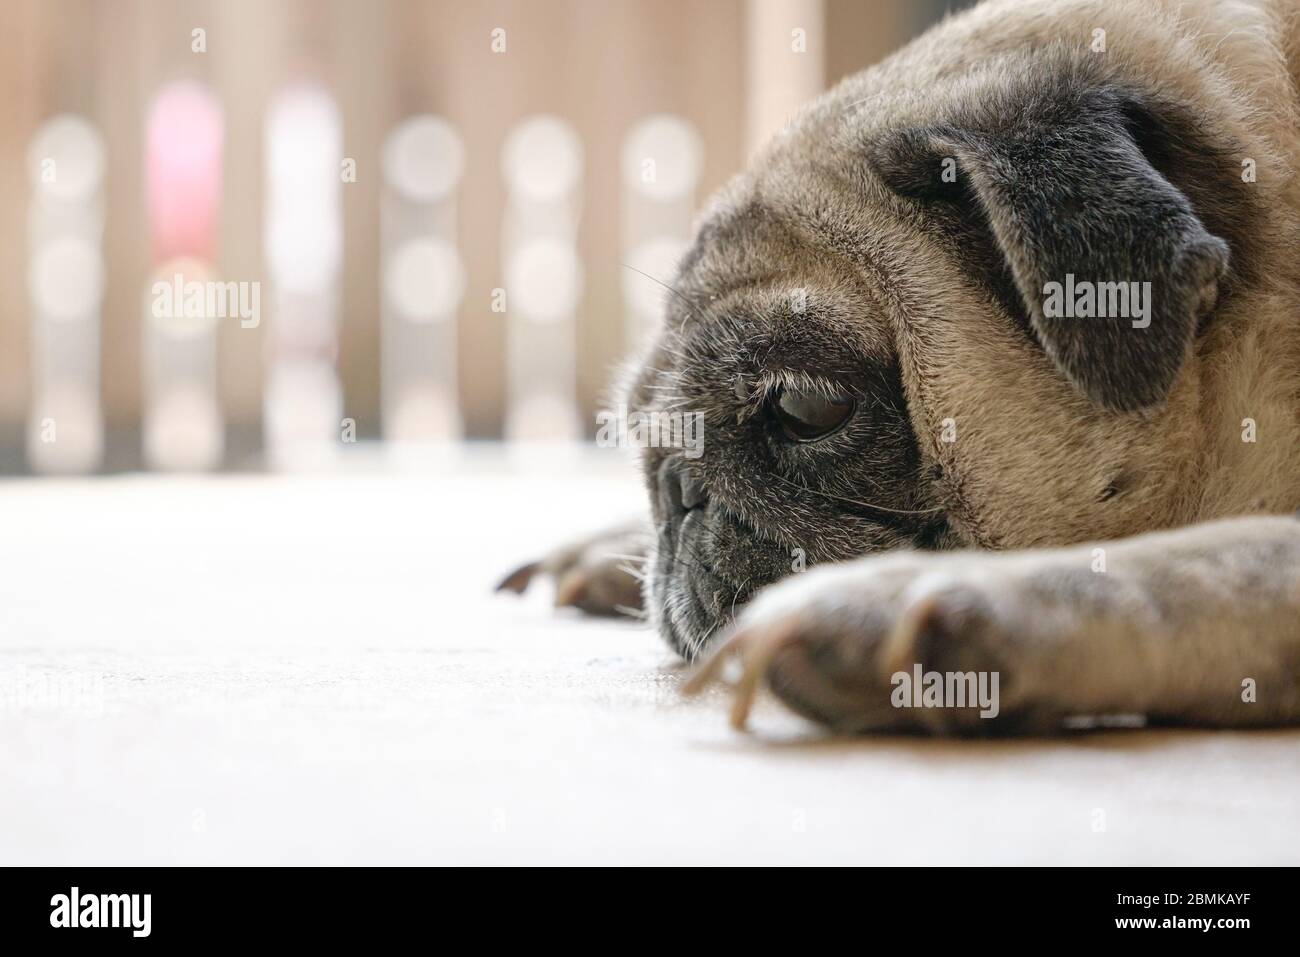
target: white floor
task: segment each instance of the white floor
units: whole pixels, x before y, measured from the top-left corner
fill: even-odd
[[[1300,733],[1115,732],[1052,742],[981,743],[876,739],[830,740],[769,704],[748,736],[728,730],[719,701],[679,699],[680,672],[652,634],[638,626],[553,615],[541,593],[522,600],[491,595],[496,577],[540,548],[639,507],[641,493],[629,475],[598,466],[524,477],[481,464],[448,477],[371,474],[312,478],[114,478],[89,481],[14,481],[0,489],[0,864],[544,863],[1297,863],[1300,859]]]

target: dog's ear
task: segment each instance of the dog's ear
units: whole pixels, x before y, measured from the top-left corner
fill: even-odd
[[[1230,260],[1227,242],[1209,233],[1185,195],[1151,165],[1135,137],[1133,115],[1117,97],[1103,97],[1102,101],[1043,110],[1037,119],[1030,110],[1010,120],[973,127],[952,124],[890,133],[875,149],[875,169],[891,188],[907,197],[946,205],[950,215],[965,215],[989,234],[1010,275],[1036,336],[1061,372],[1082,392],[1106,408],[1127,411],[1154,405],[1166,398],[1203,317],[1213,309]]]

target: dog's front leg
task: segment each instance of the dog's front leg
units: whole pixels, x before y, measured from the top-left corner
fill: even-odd
[[[1114,542],[1041,551],[890,554],[812,570],[764,591],[742,615],[737,627],[692,682],[697,688],[722,674],[727,659],[736,654],[744,661],[732,717],[743,724],[755,686],[763,680],[792,708],[824,724],[847,730],[910,728],[963,733],[1057,730],[1068,717],[1141,714],[1153,720],[1233,727],[1300,722],[1300,519],[1249,516]]]

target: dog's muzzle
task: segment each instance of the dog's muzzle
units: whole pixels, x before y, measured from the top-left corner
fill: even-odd
[[[657,471],[658,540],[649,596],[657,612],[655,616],[666,640],[687,660],[695,659],[757,589],[782,575],[785,551],[758,541],[756,535],[718,505],[681,457],[668,457]]]

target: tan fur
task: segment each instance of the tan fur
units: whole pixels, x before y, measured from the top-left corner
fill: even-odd
[[[1106,31],[1105,69],[1115,80],[1166,93],[1238,152],[1222,162],[1255,161],[1258,213],[1246,281],[1217,309],[1162,405],[1125,415],[1101,411],[1061,376],[1041,349],[1003,324],[988,322],[990,308],[929,241],[892,215],[879,193],[857,213],[868,217],[867,280],[890,314],[917,436],[929,461],[944,468],[942,499],[961,536],[970,544],[1014,551],[909,552],[872,556],[785,579],[759,594],[719,652],[745,661],[733,715],[742,724],[760,677],[794,710],[846,731],[915,727],[941,732],[987,733],[993,729],[968,709],[907,712],[890,705],[891,674],[912,662],[941,671],[1010,673],[998,730],[1051,731],[1068,716],[1139,712],[1155,720],[1227,726],[1252,726],[1300,721],[1300,523],[1294,518],[1237,517],[1300,510],[1300,179],[1300,4],[1294,0],[1104,0],[1000,0],[949,21],[883,64],[826,95],[774,144],[753,180],[775,198],[785,178],[842,132],[845,104],[860,104],[866,129],[907,126],[942,112],[944,101],[976,101],[1003,78],[984,66],[998,53],[1067,43],[1077,52],[1099,28]],[[939,440],[948,418],[957,426],[956,442]],[[1242,440],[1250,421],[1257,440]]]
[[[973,545],[1004,548],[1066,543],[1255,512],[1283,512],[1300,508],[1300,189],[1291,161],[1300,155],[1300,101],[1296,88],[1300,35],[1295,2],[1199,2],[1005,0],[987,3],[944,24],[871,71],[848,80],[813,106],[770,147],[754,175],[760,191],[790,190],[788,174],[824,142],[842,135],[845,105],[860,110],[868,131],[922,120],[946,99],[980,94],[980,65],[1000,51],[1067,41],[1086,47],[1096,28],[1107,31],[1106,69],[1118,78],[1142,77],[1218,123],[1256,164],[1267,239],[1256,282],[1219,310],[1166,404],[1152,411],[1103,416],[1053,369],[1041,350],[988,321],[988,306],[958,282],[924,238],[873,208],[871,235],[875,285],[891,310],[921,444],[949,476],[945,495],[960,533]],[[1116,480],[1125,484],[1125,494],[1101,508],[1098,497]],[[944,419],[954,420],[959,441],[939,442]],[[1256,422],[1257,442],[1242,442],[1244,419]],[[925,323],[926,315],[943,315],[945,322]],[[899,279],[906,276],[926,276],[924,284]]]

